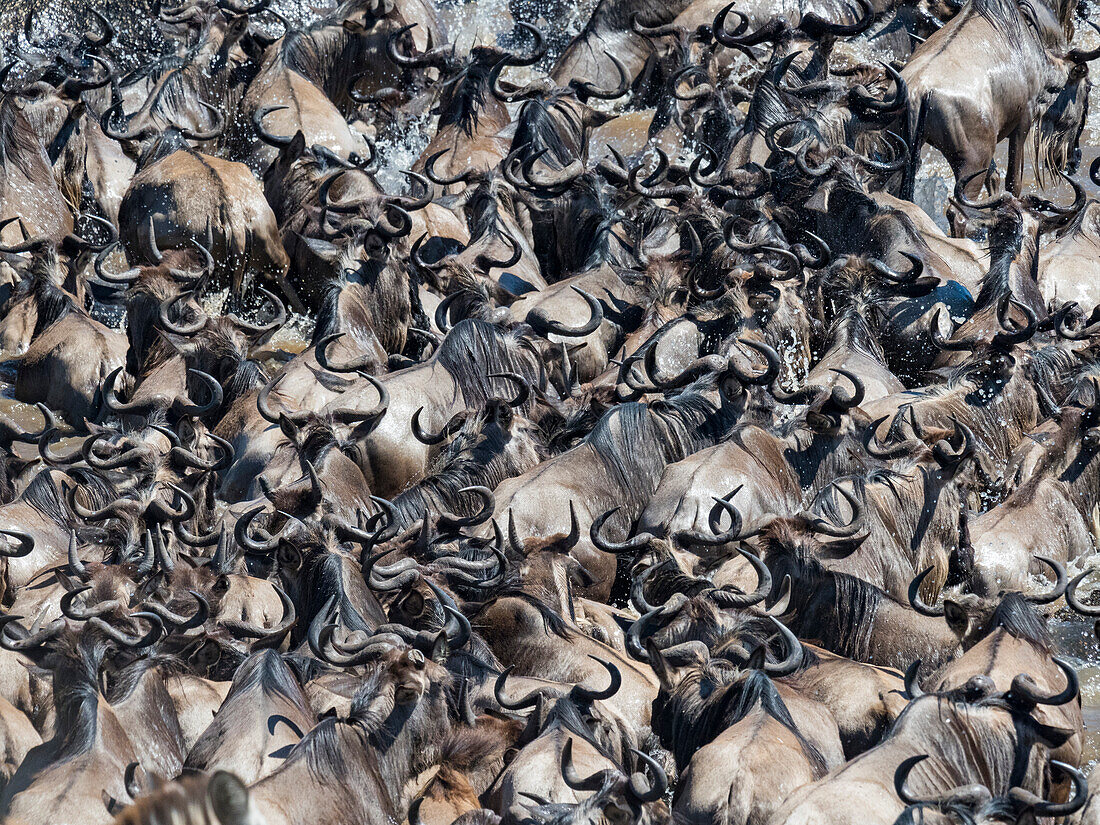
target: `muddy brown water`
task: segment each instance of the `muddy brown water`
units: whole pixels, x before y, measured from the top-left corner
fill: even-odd
[[[1100,761],[1100,647],[1094,634],[1092,621],[1086,621],[1076,617],[1066,618],[1060,616],[1051,622],[1051,630],[1060,651],[1076,667],[1080,681],[1080,692],[1085,728],[1085,736],[1083,746],[1083,760],[1090,772]]]

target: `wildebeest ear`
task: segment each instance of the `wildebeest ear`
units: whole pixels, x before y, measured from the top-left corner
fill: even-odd
[[[969,618],[964,608],[956,602],[950,599],[946,599],[943,604],[945,619],[949,627],[955,634],[961,638],[965,635],[969,624]]]
[[[230,581],[228,575],[222,574],[218,576],[213,585],[214,592],[219,595],[223,595],[230,589]]]
[[[289,543],[284,541],[280,541],[277,551],[277,558],[280,568],[286,570],[297,570],[301,567],[302,561],[302,552],[296,547]]]
[[[494,417],[497,424],[502,430],[506,430],[511,427],[514,417],[513,410],[505,404],[496,404],[494,410]]]
[[[1062,746],[1074,735],[1074,731],[1070,729],[1042,724],[1036,721],[1035,723],[1037,735],[1041,742],[1051,748],[1057,748]]]
[[[323,260],[330,263],[335,261],[340,253],[339,247],[325,240],[301,236],[304,241],[311,252]]]
[[[548,721],[550,712],[552,708],[552,704],[541,691],[537,697],[536,705],[529,716],[529,721],[533,722],[532,730],[536,732],[541,731]]]
[[[55,569],[55,576],[59,582],[66,591],[71,591],[83,585],[83,582],[75,579],[60,569]]]
[[[304,133],[299,129],[295,134],[287,146],[285,150],[287,157],[292,158],[300,157],[305,151],[306,147],[306,143]]]
[[[438,664],[444,664],[449,656],[449,644],[445,631],[441,631],[435,638],[431,653],[431,659]]]
[[[617,118],[619,116],[614,114],[593,110],[587,119],[591,128],[597,128]]]
[[[250,21],[248,15],[242,14],[232,17],[226,29],[226,33],[223,42],[223,49],[239,40],[246,32]]]
[[[833,187],[833,180],[828,180],[819,184],[812,196],[805,204],[806,209],[819,212],[823,214],[828,212],[830,195]]]
[[[279,418],[279,426],[282,433],[293,445],[298,446],[298,437],[299,433],[298,426],[284,413],[280,413]]]
[[[704,644],[698,641],[691,641],[672,646],[664,650],[660,650],[652,638],[651,638],[646,640],[646,647],[649,654],[651,664],[664,690],[672,692],[690,669],[705,665],[710,660],[709,651]]]
[[[108,794],[106,790],[102,790],[101,793],[101,797],[104,805],[109,815],[115,818],[125,807],[113,797]]]
[[[763,670],[766,662],[766,644],[759,644],[750,655],[746,664],[746,668],[752,670]]]
[[[249,819],[249,791],[236,775],[220,769],[211,777],[207,790],[207,795],[213,810],[221,825],[245,825]]]

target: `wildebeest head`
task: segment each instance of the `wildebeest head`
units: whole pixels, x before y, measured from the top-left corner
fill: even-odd
[[[914,579],[909,588],[909,600],[914,609],[928,616],[943,616],[951,630],[958,636],[963,649],[967,650],[1000,627],[1015,637],[1025,639],[1048,650],[1052,643],[1044,618],[1037,613],[1036,606],[1050,604],[1062,597],[1067,588],[1068,580],[1064,567],[1052,559],[1037,557],[1055,573],[1056,581],[1049,591],[1039,594],[1025,594],[1012,592],[994,597],[969,594],[953,594],[946,596],[941,607],[936,608],[927,604],[920,598],[919,589],[930,570],[925,570]]]
[[[552,803],[540,799],[535,807],[528,808],[523,817],[516,818],[525,825],[615,825],[629,822],[641,825],[654,825],[668,820],[669,814],[663,798],[669,782],[664,771],[655,760],[638,750],[632,752],[640,770],[629,775],[621,769],[606,769],[587,777],[578,776],[572,760],[572,739],[566,741],[561,753],[560,768],[565,782],[572,789],[592,793],[585,799],[576,803]],[[646,779],[644,772],[645,765],[649,767],[653,779]]]
[[[378,196],[384,193],[372,176],[377,169],[374,143],[368,143],[369,155],[363,159],[353,152],[347,160],[321,144],[306,146],[304,134],[300,130],[291,138],[271,134],[263,126],[264,116],[287,107],[280,105],[266,105],[257,110],[253,118],[255,128],[261,140],[279,148],[279,153],[265,171],[263,177],[265,196],[271,205],[279,225],[285,229],[295,214],[306,206],[318,202],[318,195],[324,185],[326,196],[333,196],[334,200],[352,202],[358,197]],[[363,173],[340,175],[340,172]]]
[[[1014,825],[1035,825],[1041,817],[1069,815],[1083,808],[1088,799],[1086,778],[1077,768],[1052,759],[1051,765],[1057,772],[1055,776],[1068,774],[1073,783],[1073,793],[1069,799],[1057,802],[1046,800],[1025,788],[1013,787],[1006,794],[995,797],[988,788],[981,784],[963,785],[932,797],[922,798],[912,795],[906,788],[908,773],[928,755],[921,755],[904,760],[895,773],[895,791],[907,806],[896,825],[910,825],[923,820],[927,811],[935,810],[961,821],[972,822],[976,825]]]
[[[121,825],[142,825],[153,822],[215,822],[221,825],[263,825],[263,820],[251,804],[249,790],[235,774],[220,769],[212,774],[196,772],[186,773],[177,780],[162,785],[118,812],[115,822]]]
[[[819,752],[802,737],[770,678],[769,671],[778,676],[791,672],[801,661],[801,646],[792,647],[785,663],[775,667],[766,663],[763,644],[745,664],[736,664],[720,657],[712,658],[701,642],[688,642],[661,652],[651,643],[650,650],[662,688],[653,706],[654,731],[664,744],[672,749],[678,766],[682,770],[697,749],[711,741],[721,732],[741,720],[759,704],[767,714],[777,719],[799,739],[808,758],[824,773],[824,762]]]
[[[710,581],[683,574],[674,559],[655,564],[636,576],[631,586],[631,601],[641,616],[630,628],[626,642],[628,652],[637,659],[650,662],[649,644],[661,650],[689,641],[700,641],[720,655],[735,661],[744,661],[761,645],[766,645],[776,628],[763,614],[749,609],[765,600],[771,592],[772,582],[767,566],[740,545],[737,549],[751,564],[758,576],[758,586],[753,593],[744,593],[733,587],[716,588]],[[716,535],[700,537],[710,544],[721,541],[729,535]]]
[[[699,35],[694,33],[687,37],[681,36],[671,51],[679,60],[662,88],[648,132],[650,141],[670,152],[676,149],[684,142],[703,143],[722,157],[726,157],[744,117],[736,105],[751,100],[751,94],[736,82],[720,82],[708,65],[693,62],[690,43]],[[635,31],[639,30],[639,23],[634,21]]]
[[[530,742],[554,732],[565,732],[581,738],[593,745],[599,752],[615,761],[625,760],[632,749],[638,745],[638,737],[632,721],[622,716],[609,701],[619,690],[623,679],[618,667],[611,662],[592,657],[609,672],[610,682],[606,687],[594,688],[579,684],[572,686],[564,696],[559,689],[541,687],[516,700],[507,696],[507,680],[514,667],[509,667],[501,672],[494,683],[494,695],[499,705],[506,710],[532,709],[521,741]]]
[[[1089,97],[1092,85],[1089,75],[1088,62],[1100,58],[1100,48],[1088,50],[1074,48],[1068,51],[1063,59],[1056,60],[1057,67],[1064,73],[1064,84],[1054,96],[1040,116],[1038,137],[1035,143],[1035,167],[1039,172],[1039,182],[1044,183],[1045,172],[1067,168],[1072,173],[1080,163],[1079,141],[1088,115]],[[1086,19],[1086,23],[1096,29],[1096,24]]]
[[[1011,787],[1041,788],[1045,786],[1045,771],[1050,751],[1062,746],[1072,735],[1074,731],[1041,723],[1033,715],[1036,705],[1033,684],[1026,675],[1016,676],[1009,691],[998,693],[990,677],[978,674],[959,687],[942,693],[917,695],[906,707],[894,724],[889,738],[903,738],[918,750],[934,755],[938,764],[936,780],[920,766],[923,756],[904,760],[898,771],[904,781],[899,783],[899,798],[906,802],[930,795],[922,793],[923,788],[942,788],[945,776],[954,779],[953,785],[982,784],[996,794],[1007,793]],[[1060,704],[1076,698],[1076,673],[1066,664],[1067,675],[1072,674],[1070,690],[1052,698]],[[975,752],[983,754],[975,760]]]
[[[874,22],[875,14],[871,3],[866,0],[858,0],[858,18],[852,23],[827,21],[815,12],[806,12],[795,26],[782,16],[775,16],[754,31],[747,32],[749,21],[747,16],[733,8],[733,3],[726,6],[716,16],[712,25],[714,40],[727,47],[747,51],[752,46],[767,43],[773,44],[772,63],[779,63],[793,54],[797,55],[804,51],[810,54],[799,74],[804,82],[820,73],[827,60],[836,37],[857,35],[867,30]],[[731,32],[727,27],[727,19],[731,13],[738,18],[737,27]]]
[[[398,47],[399,41],[412,39],[404,36],[417,24],[409,25],[395,31],[388,38],[387,53],[391,61],[397,65],[408,69],[437,68],[441,78],[431,86],[433,91],[439,95],[440,129],[456,128],[469,137],[478,130],[479,119],[483,117],[495,129],[508,123],[508,113],[500,101],[490,94],[496,76],[505,66],[531,66],[541,60],[545,53],[542,33],[536,26],[520,21],[518,26],[533,36],[535,41],[530,55],[519,55],[496,46],[476,45],[463,57],[448,45],[442,45],[425,54],[412,56],[402,54]]]

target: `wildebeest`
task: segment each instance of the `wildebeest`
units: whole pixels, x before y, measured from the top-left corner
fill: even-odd
[[[436,4],[410,0],[348,0],[329,10],[238,0],[183,0],[172,6],[112,8],[54,31],[66,8],[19,17],[0,82],[0,392],[0,812],[15,825],[68,823],[574,825],[844,822],[1018,825],[1091,816],[1081,764],[1091,750],[1075,664],[1091,661],[1091,642],[1058,601],[1092,618],[1091,556],[1100,528],[1097,494],[1099,317],[1087,290],[1096,210],[1075,170],[1093,152],[1086,118],[1093,26],[1074,31],[1073,1],[704,0],[659,6],[644,0],[602,0],[592,9],[553,2]],[[954,187],[921,160],[926,142],[948,156]],[[1010,139],[1006,191],[994,149]]]

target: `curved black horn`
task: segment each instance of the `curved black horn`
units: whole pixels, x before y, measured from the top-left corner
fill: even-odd
[[[724,589],[711,590],[708,595],[717,604],[723,607],[737,608],[741,609],[761,603],[767,598],[772,588],[772,579],[770,571],[766,564],[756,555],[750,552],[747,548],[740,546],[738,551],[750,564],[755,570],[758,580],[757,588],[750,594],[737,593]]]
[[[573,738],[569,736],[561,750],[559,767],[565,783],[573,790],[596,791],[603,787],[606,771],[599,771],[588,777],[582,778],[577,774],[572,759]]]
[[[597,662],[607,670],[610,676],[610,684],[602,690],[595,690],[576,685],[571,691],[571,695],[580,701],[593,701],[609,699],[617,693],[622,683],[622,676],[620,670],[614,663],[590,654],[589,658]]]
[[[1055,583],[1048,592],[1040,594],[1029,594],[1025,596],[1026,600],[1034,604],[1049,604],[1055,602],[1066,593],[1068,577],[1064,566],[1057,561],[1048,557],[1035,555],[1036,559],[1045,564],[1054,572],[1056,579]]]
[[[603,537],[602,530],[604,523],[621,508],[615,507],[596,518],[591,525],[589,535],[593,545],[602,551],[615,554],[633,552],[647,546],[655,537],[649,533],[642,533],[622,542],[613,542]]]
[[[252,120],[253,127],[261,141],[271,146],[279,148],[287,146],[292,142],[294,136],[284,136],[276,135],[266,130],[263,124],[264,119],[272,112],[289,109],[289,106],[282,104],[269,104],[260,107],[253,113]]]
[[[643,774],[637,772],[631,775],[629,782],[629,788],[634,797],[642,804],[654,802],[663,798],[668,788],[668,778],[666,772],[655,759],[637,749],[631,748],[631,752],[640,760],[650,767],[653,777],[652,783],[647,783]]]
[[[570,288],[579,295],[589,307],[590,317],[588,321],[579,327],[570,327],[563,323],[549,318],[543,309],[537,307],[529,312],[526,317],[526,323],[546,333],[551,333],[566,337],[582,338],[596,331],[603,321],[604,317],[603,307],[600,301],[580,287],[574,285]]]
[[[914,610],[922,615],[930,617],[942,617],[944,614],[944,607],[934,608],[924,603],[919,594],[919,589],[925,578],[933,571],[934,567],[930,566],[915,577],[911,582],[908,589],[908,599],[911,606]]]
[[[582,102],[590,98],[613,100],[624,96],[630,88],[630,79],[626,69],[622,62],[612,53],[604,52],[614,65],[619,76],[618,84],[610,89],[603,89],[588,81],[582,81],[574,78],[569,81],[569,87],[573,89],[577,96]]]
[[[786,676],[794,672],[801,666],[804,656],[804,652],[801,643],[790,629],[774,616],[769,615],[768,617],[781,637],[787,650],[787,655],[782,661],[772,664],[765,662],[763,668],[766,673],[775,678]]]
[[[1019,674],[1013,680],[1007,697],[1016,700],[1025,706],[1032,707],[1037,705],[1056,706],[1065,704],[1075,699],[1079,692],[1079,679],[1075,668],[1067,660],[1054,655],[1052,659],[1066,677],[1066,687],[1062,690],[1050,695],[1044,695],[1037,692],[1035,683],[1028,674]]]
[[[908,805],[919,805],[923,802],[909,793],[906,787],[906,780],[913,767],[930,757],[927,753],[904,759],[895,770],[893,779],[895,793],[901,801]]]
[[[507,404],[511,407],[516,408],[523,406],[530,397],[531,387],[524,377],[517,373],[508,371],[494,373],[489,373],[488,377],[496,379],[504,379],[513,383],[517,388],[516,395],[511,399],[505,399]]]
[[[1076,594],[1078,588],[1082,581],[1092,573],[1096,571],[1092,569],[1086,569],[1072,580],[1068,585],[1065,591],[1065,597],[1068,605],[1075,611],[1083,615],[1096,617],[1100,615],[1100,606],[1093,606],[1082,603],[1078,598]]]
[[[532,691],[521,699],[512,701],[505,696],[507,677],[514,671],[515,665],[508,665],[498,676],[494,683],[494,695],[497,702],[502,708],[509,710],[519,710],[532,707],[538,702],[539,691]]]

